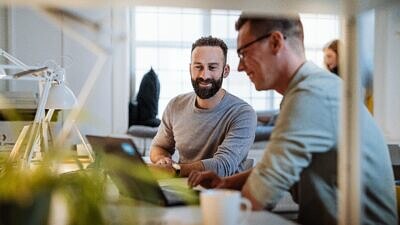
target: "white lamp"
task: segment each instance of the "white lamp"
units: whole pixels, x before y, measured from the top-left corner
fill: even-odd
[[[48,69],[41,75],[44,79],[43,89],[40,97],[35,118],[28,132],[28,140],[24,154],[22,167],[29,167],[33,157],[33,153],[36,151],[36,147],[40,144],[40,151],[48,152],[49,146],[49,140],[53,140],[49,127],[50,122],[54,112],[57,109],[71,109],[77,105],[76,97],[70,89],[64,84],[64,76],[65,70],[57,65],[55,69]],[[90,158],[93,162],[94,158],[91,150],[86,143],[78,128],[74,124],[74,129],[78,134],[85,148]],[[46,114],[45,110],[46,108],[50,110]],[[50,134],[51,139],[48,138]]]
[[[49,91],[48,96],[45,107],[48,111],[45,118],[43,129],[43,134],[45,141],[49,140],[47,134],[51,134],[50,130],[48,127],[54,112],[57,109],[63,110],[72,109],[78,106],[76,97],[72,91],[69,87],[65,85],[64,81],[57,83],[53,83]],[[86,142],[84,138],[77,127],[74,123],[74,130],[78,135],[91,161],[94,161],[94,155],[91,149]],[[48,148],[48,146],[45,147]]]
[[[0,55],[3,56],[23,70],[22,72],[15,74],[13,79],[17,79],[29,75],[34,75],[39,81],[43,82],[43,86],[34,120],[30,126],[28,131],[23,134],[28,136],[21,137],[26,141],[26,146],[23,155],[23,160],[22,167],[29,167],[35,150],[39,143],[42,151],[46,151],[49,149],[48,142],[48,134],[52,135],[49,128],[49,123],[53,114],[55,109],[72,109],[78,104],[75,96],[71,90],[65,85],[64,80],[65,69],[64,69],[57,65],[51,69],[47,67],[39,68],[33,68],[26,65],[0,48]],[[91,160],[94,161],[93,153],[85,141],[78,128],[74,124],[74,129],[78,134]],[[46,115],[45,109],[50,109]],[[18,155],[14,151],[13,155],[14,157]],[[20,149],[14,150],[20,152]]]
[[[51,86],[45,108],[48,109],[70,109],[76,106],[77,104],[77,100],[74,94],[71,89],[67,87],[64,83],[59,83],[61,84],[55,84]]]

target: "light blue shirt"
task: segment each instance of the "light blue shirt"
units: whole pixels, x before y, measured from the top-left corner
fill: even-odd
[[[301,224],[314,225],[331,225],[337,224],[337,160],[339,112],[341,79],[307,61],[297,72],[290,83],[282,101],[280,114],[275,127],[260,163],[258,163],[245,184],[255,198],[267,208],[272,208],[282,196],[283,191],[287,191],[297,183],[299,188],[296,188],[299,206],[299,215],[298,220]],[[394,179],[388,150],[382,135],[371,116],[364,106],[360,102],[360,126],[361,138],[360,143],[362,154],[361,162],[362,168],[362,182],[364,190],[361,196],[363,209],[362,224],[397,224],[397,218],[394,189]]]

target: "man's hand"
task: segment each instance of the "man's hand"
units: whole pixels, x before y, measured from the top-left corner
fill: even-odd
[[[204,187],[205,188],[224,188],[225,184],[225,180],[212,171],[206,171],[202,172],[198,171],[192,171],[189,176],[188,179],[188,183],[189,187],[194,187],[198,185],[200,185]]]
[[[170,165],[172,168],[172,163],[174,163],[172,159],[169,157],[162,157],[164,158],[160,158],[157,162],[154,163],[157,165]]]
[[[166,178],[170,178],[175,176],[175,170],[172,166],[172,164],[148,164],[148,167],[154,176],[158,179]]]
[[[150,159],[153,164],[173,164],[169,162],[173,161],[171,160],[172,156],[171,155],[167,150],[157,146],[152,146],[150,150]]]
[[[158,160],[158,161],[151,165],[150,166],[152,169],[153,173],[158,173],[162,175],[160,176],[170,176],[170,177],[175,175],[175,170],[172,166],[172,164],[175,162],[169,157],[163,157]]]

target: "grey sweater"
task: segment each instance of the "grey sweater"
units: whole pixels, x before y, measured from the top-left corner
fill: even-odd
[[[160,147],[165,149],[172,154],[177,150],[180,156],[179,163],[188,163],[201,160],[206,170],[210,170],[214,171],[221,176],[227,176],[245,170],[243,163],[247,157],[250,148],[254,140],[256,124],[256,115],[252,107],[242,100],[232,95],[227,92],[219,104],[212,109],[200,109],[195,106],[196,96],[194,92],[180,95],[171,100],[165,109],[159,129],[157,134],[153,140],[152,145]]]

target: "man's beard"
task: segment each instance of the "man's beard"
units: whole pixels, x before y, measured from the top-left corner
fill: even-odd
[[[222,85],[223,81],[223,75],[222,73],[220,79],[216,80],[212,79],[208,79],[204,80],[203,78],[198,78],[195,80],[191,79],[191,82],[195,92],[198,97],[202,99],[208,99],[214,96],[220,89]],[[201,87],[200,84],[201,82],[206,83],[211,83],[211,87]]]

